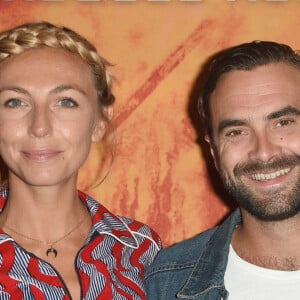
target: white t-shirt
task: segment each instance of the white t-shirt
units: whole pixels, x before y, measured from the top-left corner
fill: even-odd
[[[230,246],[227,269],[226,267],[224,282],[225,280],[225,286],[229,293],[229,300],[289,300],[300,299],[300,270],[296,271],[282,271],[263,268],[249,263],[239,257],[231,246]]]

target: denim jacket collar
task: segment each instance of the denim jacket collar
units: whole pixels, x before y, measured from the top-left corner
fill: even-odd
[[[226,220],[222,225],[218,227],[208,242],[204,250],[200,254],[190,275],[186,283],[177,295],[179,298],[194,299],[208,292],[212,289],[219,289],[225,298],[226,292],[224,282],[224,276],[227,264],[230,242],[231,244],[231,238],[234,230],[241,222],[241,214],[239,209],[236,209]]]

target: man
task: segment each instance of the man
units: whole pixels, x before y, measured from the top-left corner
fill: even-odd
[[[240,207],[228,217],[222,225],[188,240],[161,251],[154,263],[146,272],[146,282],[149,300],[185,299],[208,300],[222,299],[237,300],[259,300],[300,299],[300,130],[300,54],[296,53],[288,46],[272,42],[259,42],[255,41],[230,48],[217,54],[212,61],[199,105],[207,128],[206,140],[209,144],[216,167],[226,188],[237,202]]]

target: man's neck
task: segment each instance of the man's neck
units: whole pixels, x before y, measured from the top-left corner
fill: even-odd
[[[266,268],[280,270],[300,270],[300,254],[299,250],[300,246],[300,214],[286,220],[273,222],[268,222],[259,220],[248,213],[242,210],[243,223],[234,231],[232,239],[232,245],[239,256],[249,262],[256,265]]]

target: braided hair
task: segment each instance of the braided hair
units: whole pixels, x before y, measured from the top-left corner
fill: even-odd
[[[13,56],[17,55],[29,50],[45,47],[63,49],[81,57],[81,59],[89,65],[92,71],[94,79],[100,106],[100,112],[103,118],[108,121],[108,118],[105,113],[105,106],[113,105],[115,98],[111,90],[111,76],[107,69],[108,66],[110,66],[109,62],[99,55],[95,47],[90,42],[80,35],[69,28],[56,26],[48,22],[36,22],[22,25],[1,33],[0,34],[0,69],[1,67],[1,63]],[[8,168],[0,156],[0,186],[4,187],[7,183],[8,175]]]
[[[98,99],[101,105],[105,106],[113,104],[115,99],[111,91],[111,75],[106,69],[110,64],[102,57],[98,54],[96,48],[88,41],[77,33],[70,29],[65,27],[59,27],[47,22],[39,22],[26,24],[4,32],[0,34],[0,63],[13,55],[17,55],[27,50],[44,47],[59,48],[80,56],[87,64],[89,64],[93,72],[98,93]]]

